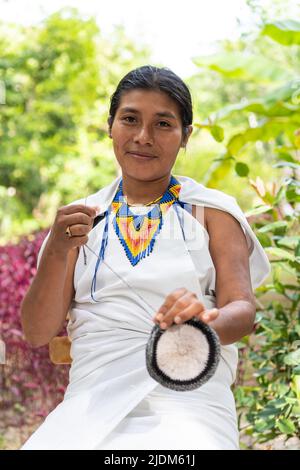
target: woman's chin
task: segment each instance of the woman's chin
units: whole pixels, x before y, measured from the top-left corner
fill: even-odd
[[[156,170],[149,168],[127,168],[122,167],[122,173],[126,178],[126,176],[136,180],[143,181],[153,181],[162,177],[163,171],[160,172]]]

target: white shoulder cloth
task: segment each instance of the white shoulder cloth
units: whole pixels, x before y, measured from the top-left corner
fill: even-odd
[[[214,208],[228,212],[237,219],[244,231],[247,241],[250,255],[249,260],[251,279],[253,289],[258,288],[268,276],[271,270],[268,258],[259,241],[250,226],[245,215],[239,206],[235,198],[219,190],[208,188],[189,177],[179,176],[174,176],[178,179],[182,186],[180,193],[180,200],[185,203],[204,206]]]

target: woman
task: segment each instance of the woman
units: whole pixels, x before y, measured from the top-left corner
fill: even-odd
[[[120,82],[112,97],[108,122],[115,155],[123,174],[98,192],[59,209],[51,230],[44,241],[38,256],[38,272],[22,304],[22,323],[27,340],[35,347],[45,344],[61,330],[70,306],[68,331],[71,341],[71,358],[70,381],[63,399],[21,449],[239,449],[239,444],[235,405],[231,387],[235,379],[238,357],[235,342],[252,332],[255,315],[255,302],[253,291],[268,276],[270,268],[266,255],[234,198],[220,191],[207,188],[188,177],[173,176],[172,169],[180,148],[185,147],[192,132],[192,104],[189,90],[182,80],[169,69],[143,66],[128,73]],[[221,345],[221,359],[213,377],[198,389],[182,392],[169,389],[156,382],[148,373],[145,362],[145,346],[155,322],[163,329],[194,317],[199,318],[210,325],[218,334]]]

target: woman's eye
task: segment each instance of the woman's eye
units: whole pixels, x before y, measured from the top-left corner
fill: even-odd
[[[132,123],[134,122],[136,118],[132,116],[126,116],[122,118],[121,119],[121,120],[126,122],[128,123]],[[170,124],[165,121],[160,121],[159,124],[160,126],[158,127],[170,127]],[[160,125],[163,124],[162,126]]]
[[[129,118],[129,120],[133,119],[134,121],[135,118],[131,116],[128,116],[121,119],[127,122],[133,122],[131,121],[127,121]]]

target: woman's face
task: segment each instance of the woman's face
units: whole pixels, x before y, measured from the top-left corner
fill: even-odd
[[[111,136],[113,140],[113,146],[116,157],[121,167],[123,175],[142,181],[149,181],[158,179],[169,174],[175,162],[180,147],[185,145],[192,130],[190,125],[188,136],[183,141],[182,124],[177,103],[164,93],[159,91],[136,89],[123,93],[111,129]]]

